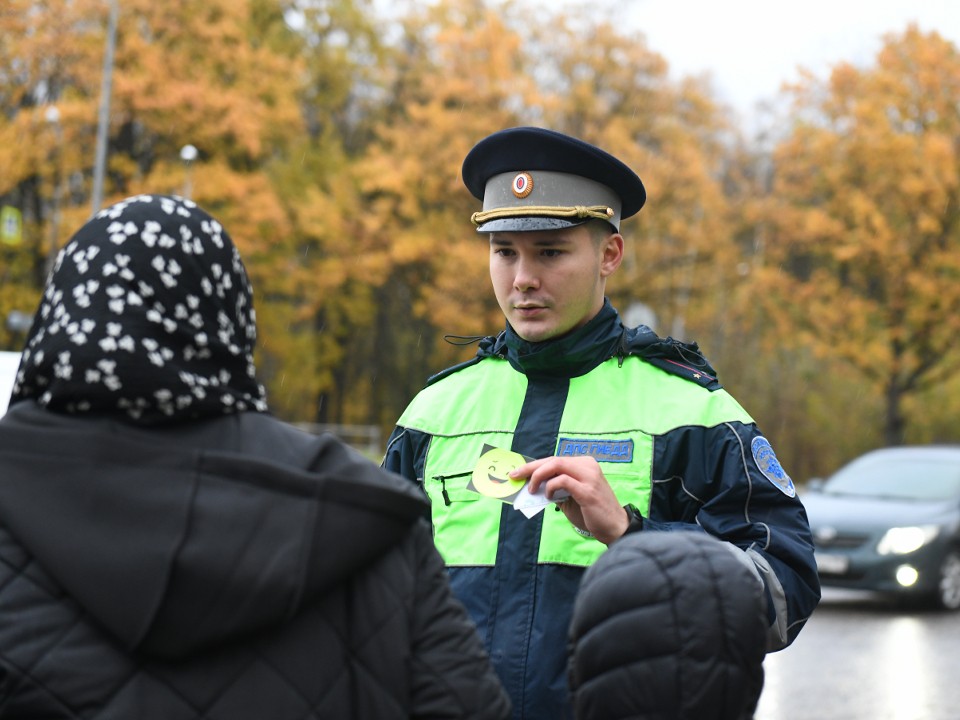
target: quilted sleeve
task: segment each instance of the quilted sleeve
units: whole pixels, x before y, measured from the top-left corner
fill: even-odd
[[[416,550],[418,562],[414,604],[412,638],[411,718],[467,718],[481,720],[507,719],[511,714],[511,704],[490,663],[475,627],[464,609],[450,589],[442,560],[434,547],[429,527],[426,522],[419,522],[414,531],[417,535]]]

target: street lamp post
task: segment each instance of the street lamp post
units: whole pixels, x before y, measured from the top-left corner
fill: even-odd
[[[53,268],[59,248],[59,241],[58,237],[60,220],[61,199],[62,129],[60,122],[60,110],[54,105],[50,105],[45,112],[45,119],[54,130],[55,144],[52,156],[53,165],[51,211],[51,224],[49,245],[46,263],[46,275],[49,275]]]
[[[192,164],[198,155],[198,150],[193,144],[187,144],[180,149],[180,157],[184,164],[185,171],[184,174],[184,184],[182,193],[183,197],[190,199],[192,192],[192,181],[191,174]]]
[[[94,173],[92,197],[92,215],[99,211],[103,201],[103,190],[108,140],[110,103],[112,89],[112,77],[118,9],[118,0],[111,0],[108,27],[107,43],[105,53],[101,89],[101,96],[99,109]]]

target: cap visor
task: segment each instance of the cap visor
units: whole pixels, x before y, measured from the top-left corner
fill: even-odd
[[[552,218],[544,218],[530,217],[528,218],[503,218],[489,221],[477,227],[477,232],[481,233],[500,232],[522,232],[554,230],[577,226],[586,222],[590,218],[571,220]]]

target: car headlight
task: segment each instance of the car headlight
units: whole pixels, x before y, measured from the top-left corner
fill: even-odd
[[[882,555],[895,554],[900,555],[913,552],[934,540],[939,532],[939,525],[925,525],[923,526],[899,527],[889,529],[883,536],[877,546],[877,552]]]

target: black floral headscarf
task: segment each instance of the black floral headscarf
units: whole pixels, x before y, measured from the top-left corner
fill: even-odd
[[[265,390],[256,380],[253,356],[256,330],[250,283],[236,247],[222,226],[190,200],[169,196],[145,195],[131,197],[99,212],[80,229],[59,253],[31,328],[11,398],[11,404],[31,398],[51,411],[67,413],[119,413],[134,423],[148,425],[248,411],[267,411]]]

